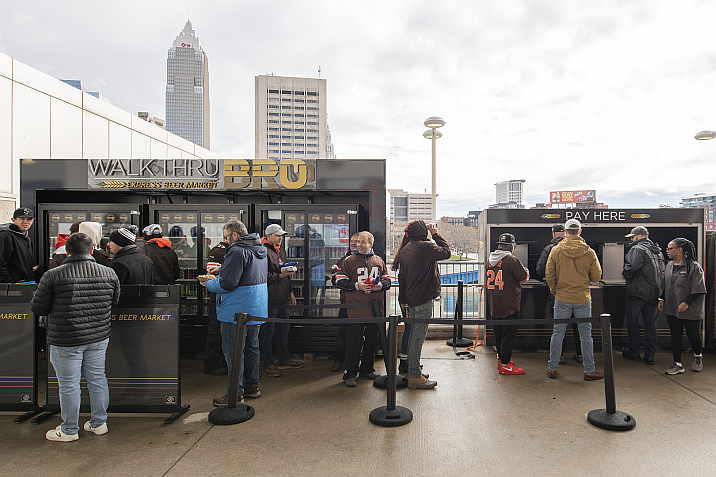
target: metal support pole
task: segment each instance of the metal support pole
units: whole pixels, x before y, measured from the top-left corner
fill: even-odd
[[[392,314],[389,318],[388,343],[388,357],[387,361],[388,365],[387,392],[387,405],[373,410],[369,416],[369,420],[374,424],[385,427],[395,427],[404,425],[412,421],[412,412],[408,409],[400,406],[396,406],[396,387],[397,361],[397,337],[398,315]]]
[[[453,338],[447,341],[447,346],[460,347],[467,347],[473,345],[473,341],[468,339],[464,339],[462,334],[463,332],[463,325],[454,324]],[[463,296],[464,284],[462,280],[459,280],[458,283],[456,304],[454,314],[454,320],[460,320],[463,318]]]
[[[208,419],[212,424],[223,425],[236,424],[247,421],[254,417],[255,413],[254,409],[250,406],[238,403],[239,397],[239,382],[244,351],[244,347],[246,335],[246,324],[250,315],[246,313],[238,313],[234,316],[237,323],[236,329],[234,353],[232,360],[232,368],[230,376],[228,399],[228,405],[219,407],[210,412]]]
[[[434,126],[432,129],[432,222],[436,223],[437,219],[436,204],[436,139],[436,129]]]
[[[629,414],[616,410],[615,386],[614,375],[610,314],[602,314],[600,317],[601,325],[602,345],[605,379],[604,378],[605,388],[606,409],[593,410],[588,413],[588,420],[591,424],[604,429],[616,431],[624,431],[633,429],[636,425],[635,419]]]

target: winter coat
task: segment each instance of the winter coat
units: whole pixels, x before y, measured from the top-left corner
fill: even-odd
[[[152,285],[154,280],[153,275],[153,263],[151,259],[140,253],[136,245],[128,245],[119,250],[111,261],[109,265],[116,273],[121,285]]]
[[[550,243],[543,250],[537,262],[535,270],[535,279],[541,281],[545,279],[546,268],[547,260],[551,251],[565,236],[559,236],[553,238]]]
[[[267,249],[268,269],[267,280],[269,303],[274,305],[284,303],[288,301],[292,291],[291,278],[290,276],[279,278],[281,271],[280,265],[287,262],[285,249],[279,246],[279,252],[275,251],[277,247],[261,238],[263,246]]]
[[[399,295],[399,303],[413,307],[421,305],[440,296],[441,290],[441,281],[437,261],[449,259],[452,255],[449,245],[440,234],[436,233],[432,235],[433,242],[426,237],[414,237],[400,251],[400,262],[398,279],[400,284]]]
[[[167,239],[162,238],[156,239],[157,238],[147,241],[143,249],[142,253],[151,259],[153,263],[153,283],[156,285],[163,285],[174,284],[180,276],[180,270],[177,255],[171,246],[171,242]]]
[[[655,305],[662,294],[662,284],[665,265],[664,258],[660,246],[649,239],[645,238],[628,244],[622,274],[626,280],[625,293],[627,298],[638,298]]]
[[[706,290],[703,270],[698,262],[691,261],[688,265],[684,262],[678,267],[673,260],[666,265],[661,284],[664,290],[664,313],[685,320],[700,320],[704,318]],[[678,312],[678,306],[683,302],[689,306],[685,312]]]
[[[551,292],[559,302],[574,304],[583,304],[591,302],[590,282],[596,282],[601,279],[602,270],[595,253],[579,235],[568,235],[549,252],[546,269],[546,280]]]
[[[268,294],[267,281],[268,265],[266,249],[261,245],[259,234],[253,233],[241,237],[227,248],[220,271],[219,278],[207,278],[206,285],[207,290],[216,294],[217,320],[224,322],[235,323],[235,313],[247,313],[254,317],[268,317]],[[255,325],[263,322],[252,320],[246,323],[250,325]]]
[[[24,234],[20,230],[15,224],[11,224],[7,230],[0,231],[0,283],[14,283],[35,281],[33,270],[34,262],[34,256],[31,241],[28,235]]]
[[[120,283],[115,272],[110,268],[97,264],[91,255],[72,255],[66,259],[62,265],[46,272],[41,279],[30,305],[33,312],[38,315],[49,315],[47,322],[47,335],[49,344],[62,347],[79,346],[104,340],[110,336],[111,308],[118,304],[120,293]]]

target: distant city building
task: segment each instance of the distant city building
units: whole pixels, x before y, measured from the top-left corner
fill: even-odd
[[[141,120],[142,119],[163,129],[167,129],[165,127],[165,120],[160,118],[157,118],[153,116],[147,112],[138,112],[138,116]]]
[[[716,198],[716,194],[710,194],[701,193],[683,197],[681,201],[682,208],[701,208],[706,210],[706,230],[715,230],[715,224]]]
[[[481,211],[469,211],[467,217],[442,217],[440,220],[442,224],[461,226],[472,227],[478,227],[478,218]]]
[[[91,92],[86,89],[82,84],[80,80],[59,80],[82,91],[106,103],[113,105],[113,102],[111,101],[99,92]]]
[[[523,185],[527,180],[509,180],[496,183],[496,204],[495,204],[489,208],[502,208],[519,209],[524,208],[523,197]]]
[[[390,217],[391,223],[404,223],[419,219],[429,222],[432,220],[432,194],[413,194],[401,189],[388,189],[390,196]]]
[[[166,104],[166,129],[170,132],[190,141],[206,149],[210,149],[210,113],[208,57],[203,50],[190,22],[188,20],[184,28],[174,41],[168,52],[167,69]]]
[[[326,79],[287,77],[268,75],[255,76],[255,158],[284,159],[335,159],[334,151],[327,122]]]

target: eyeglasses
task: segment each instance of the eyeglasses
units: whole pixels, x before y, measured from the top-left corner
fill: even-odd
[[[222,238],[224,238],[224,241],[229,242],[233,235],[233,232],[232,234],[226,235]]]

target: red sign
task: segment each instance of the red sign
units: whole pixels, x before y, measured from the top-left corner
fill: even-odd
[[[182,43],[181,42],[181,46],[184,47],[188,47],[192,46],[190,44]]]
[[[554,204],[565,203],[590,202],[596,202],[596,190],[578,190],[576,191],[554,191],[550,192],[550,202]]]

